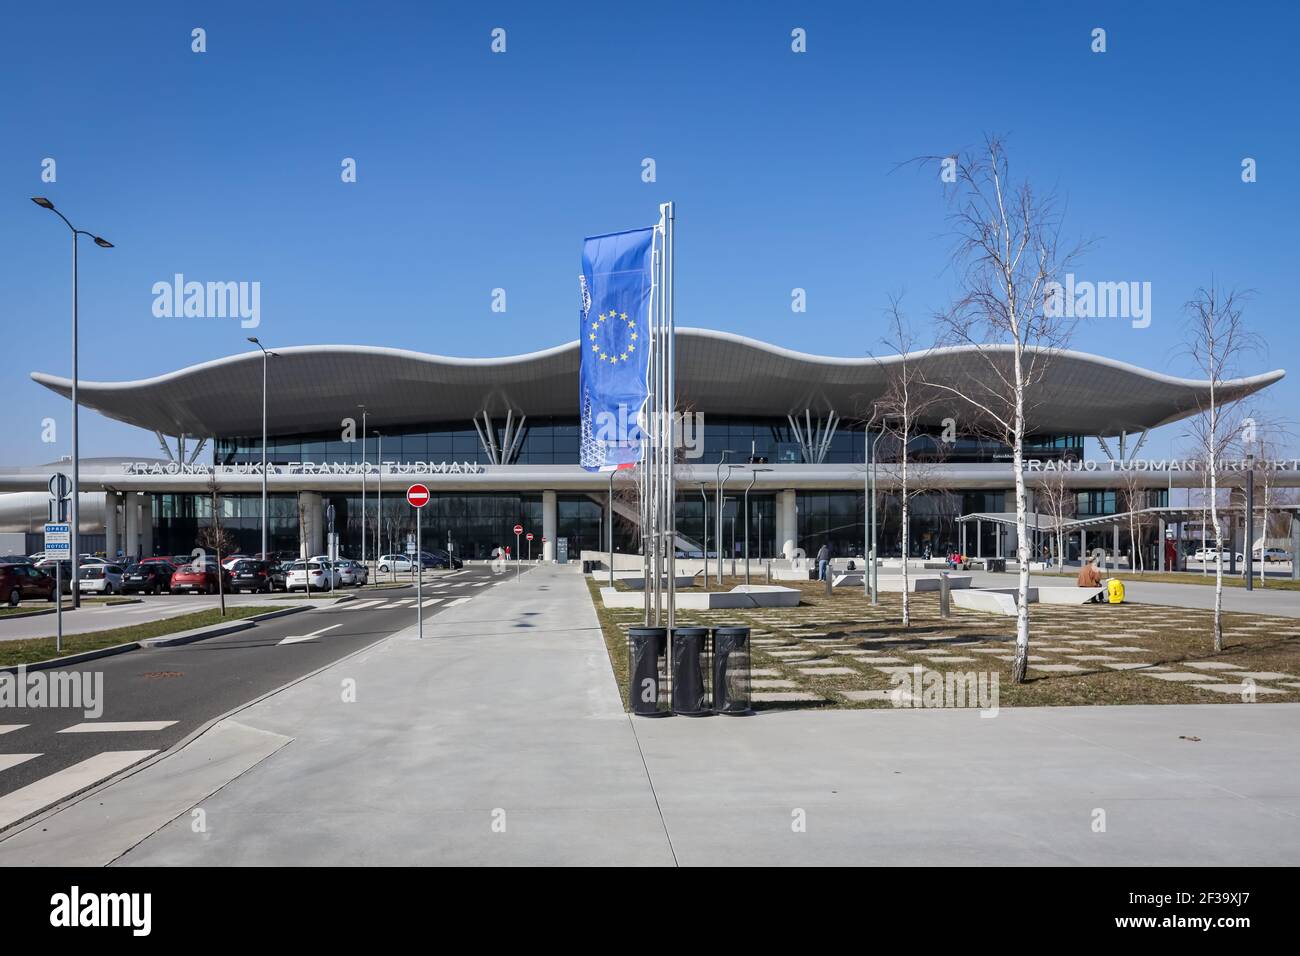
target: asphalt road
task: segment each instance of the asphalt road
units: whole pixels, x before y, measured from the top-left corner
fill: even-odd
[[[148,648],[65,668],[63,674],[102,674],[103,713],[94,720],[86,719],[81,709],[0,706],[0,829],[31,815],[33,803],[53,804],[179,742],[212,719],[416,622],[414,586],[373,592],[328,609],[318,608],[271,620],[239,633],[175,647]],[[486,567],[475,567],[424,585],[426,636],[437,636],[437,614],[447,607],[486,596],[501,578]]]

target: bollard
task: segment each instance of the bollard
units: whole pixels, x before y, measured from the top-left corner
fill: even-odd
[[[943,619],[950,617],[950,584],[948,572],[940,572],[940,598],[939,603],[940,615]]]

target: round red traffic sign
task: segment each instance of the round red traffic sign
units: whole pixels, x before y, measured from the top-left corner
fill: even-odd
[[[422,508],[429,502],[430,496],[429,488],[422,484],[414,484],[407,489],[406,498],[409,504],[415,508]]]
[[[534,534],[530,532],[525,536],[526,540],[530,542],[534,540]]]
[[[523,525],[516,524],[513,529],[515,534],[519,535],[523,533]]]

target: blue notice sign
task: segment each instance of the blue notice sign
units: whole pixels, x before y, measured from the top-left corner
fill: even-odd
[[[70,556],[71,544],[70,523],[48,523],[44,525],[45,539],[45,548],[46,556]]]

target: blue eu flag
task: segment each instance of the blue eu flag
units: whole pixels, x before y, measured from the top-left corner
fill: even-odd
[[[647,378],[654,227],[587,238],[584,244],[582,271],[582,307],[580,319],[580,354],[581,466],[590,471],[606,471],[633,466],[640,458],[642,435],[637,420],[648,398]]]

